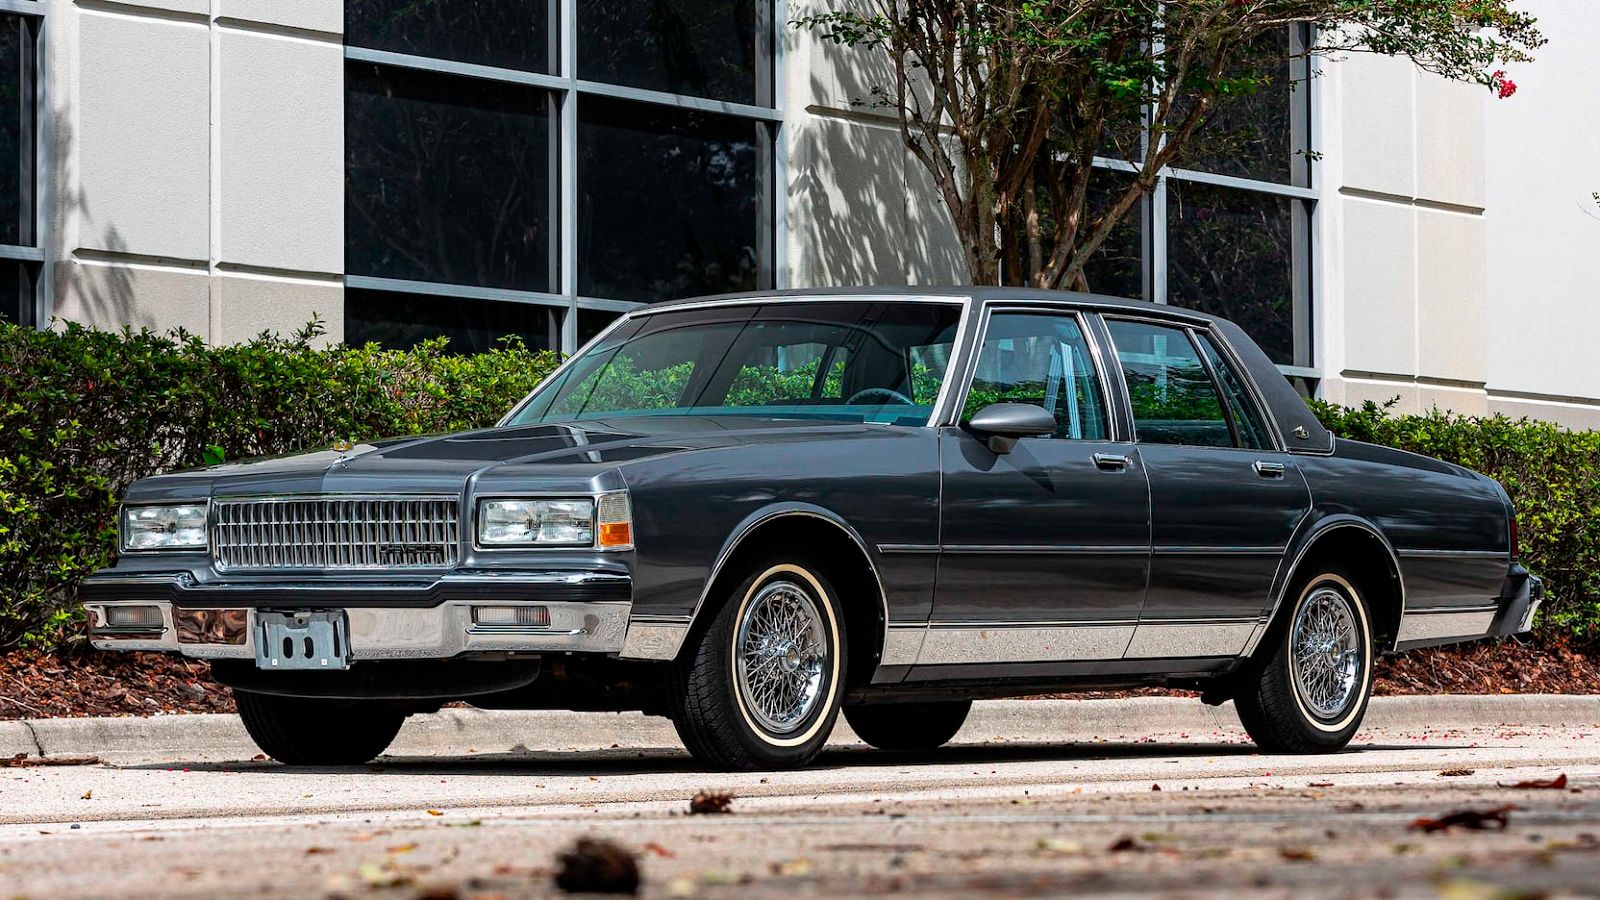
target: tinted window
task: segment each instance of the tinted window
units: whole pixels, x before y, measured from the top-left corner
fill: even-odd
[[[577,315],[577,342],[580,347],[598,335],[618,317],[620,313],[599,310],[579,309]]]
[[[1087,344],[1076,317],[1064,315],[1004,313],[991,316],[963,412],[963,422],[983,408],[994,403],[1019,403],[1038,406],[1052,413],[1057,421],[1056,437],[1074,439],[1104,439],[1108,438],[1103,397]]]
[[[578,239],[579,293],[584,296],[645,301],[753,289],[764,286],[770,251],[770,140],[764,123],[658,105],[583,96],[579,108],[578,159]]]
[[[555,20],[556,0],[345,0],[346,42],[354,46],[526,71],[550,72],[553,57],[551,23]]]
[[[546,92],[525,86],[352,62],[347,68],[346,197],[347,272],[419,281],[549,292],[554,290],[551,99]]]
[[[633,320],[581,354],[559,380],[542,390],[516,418],[517,423],[626,415],[741,414],[921,425],[928,421],[944,375],[923,360],[947,356],[959,321],[960,307],[945,304],[796,302],[750,308],[656,313]]]
[[[1216,375],[1231,418],[1239,434],[1241,446],[1253,449],[1273,449],[1273,441],[1255,403],[1238,372],[1217,345],[1214,337],[1208,334],[1202,338],[1201,344],[1207,360]]]
[[[531,349],[559,349],[563,311],[542,305],[445,297],[418,294],[347,289],[346,293],[345,342],[353,346],[373,342],[389,349],[407,349],[429,338],[448,337],[447,353],[477,353],[495,349],[504,337],[515,336]]]
[[[1129,391],[1138,440],[1147,443],[1234,447],[1234,440],[1216,388],[1186,330],[1139,322],[1112,320],[1108,322]]]
[[[578,69],[582,79],[751,104],[770,104],[770,0],[583,0],[578,6]]]
[[[1276,363],[1295,365],[1294,312],[1295,278],[1294,251],[1298,200],[1277,196],[1174,180],[1169,183],[1168,279],[1170,304],[1212,313],[1238,322]]]
[[[32,324],[34,295],[32,271],[33,264],[0,260],[0,322],[15,324]]]
[[[1291,29],[1284,28],[1261,38],[1241,50],[1242,62],[1231,75],[1237,78],[1248,72],[1263,74],[1266,79],[1248,91],[1221,98],[1203,129],[1181,151],[1174,166],[1255,180],[1309,185],[1310,159],[1297,151],[1296,132],[1306,129],[1310,113],[1305,58],[1291,59]]]
[[[32,141],[32,31],[21,16],[0,16],[0,244],[33,244],[32,213],[33,169],[24,161],[31,158],[30,145]]]

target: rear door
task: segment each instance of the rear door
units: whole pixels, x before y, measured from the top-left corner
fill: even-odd
[[[1271,585],[1291,537],[1309,509],[1309,491],[1294,458],[1279,449],[1278,439],[1230,354],[1209,330],[1149,319],[1105,318],[1129,394],[1138,449],[1150,482],[1152,531],[1150,581],[1138,631],[1127,653],[1130,658],[1233,656],[1243,649],[1260,616],[1269,608]]]

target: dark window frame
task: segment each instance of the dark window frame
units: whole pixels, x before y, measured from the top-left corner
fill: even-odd
[[[0,9],[0,15],[16,22],[19,27],[17,115],[17,168],[14,175],[17,192],[17,242],[0,244],[0,265],[16,268],[16,320],[9,315],[10,298],[0,303],[0,320],[27,327],[46,327],[51,313],[52,287],[49,277],[49,186],[48,179],[49,131],[40,120],[41,111],[49,108],[49,73],[44,65],[43,49],[48,39],[48,4],[39,0],[20,0]]]

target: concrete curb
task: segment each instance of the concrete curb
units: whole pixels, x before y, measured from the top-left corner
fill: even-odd
[[[669,722],[636,714],[582,714],[559,711],[493,711],[452,709],[409,719],[389,752],[394,755],[446,755],[596,750],[619,746],[632,749],[677,748],[681,746]],[[957,742],[1079,742],[1147,737],[1240,735],[1240,726],[1230,704],[1214,709],[1191,699],[1153,697],[1116,700],[1008,700],[977,703]],[[235,715],[177,715],[146,718],[33,719],[0,722],[0,757],[96,755],[112,761],[163,759],[249,759],[258,752]],[[1374,699],[1363,726],[1367,731],[1414,732],[1509,726],[1600,727],[1600,696],[1507,695],[1479,696],[1386,697]],[[858,740],[842,721],[832,738],[838,744]]]

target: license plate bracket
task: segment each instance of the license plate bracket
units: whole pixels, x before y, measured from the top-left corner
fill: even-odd
[[[256,612],[254,630],[256,663],[258,668],[266,670],[308,670],[331,671],[348,669],[350,664],[347,616],[343,610],[319,611],[274,611],[262,610]]]

